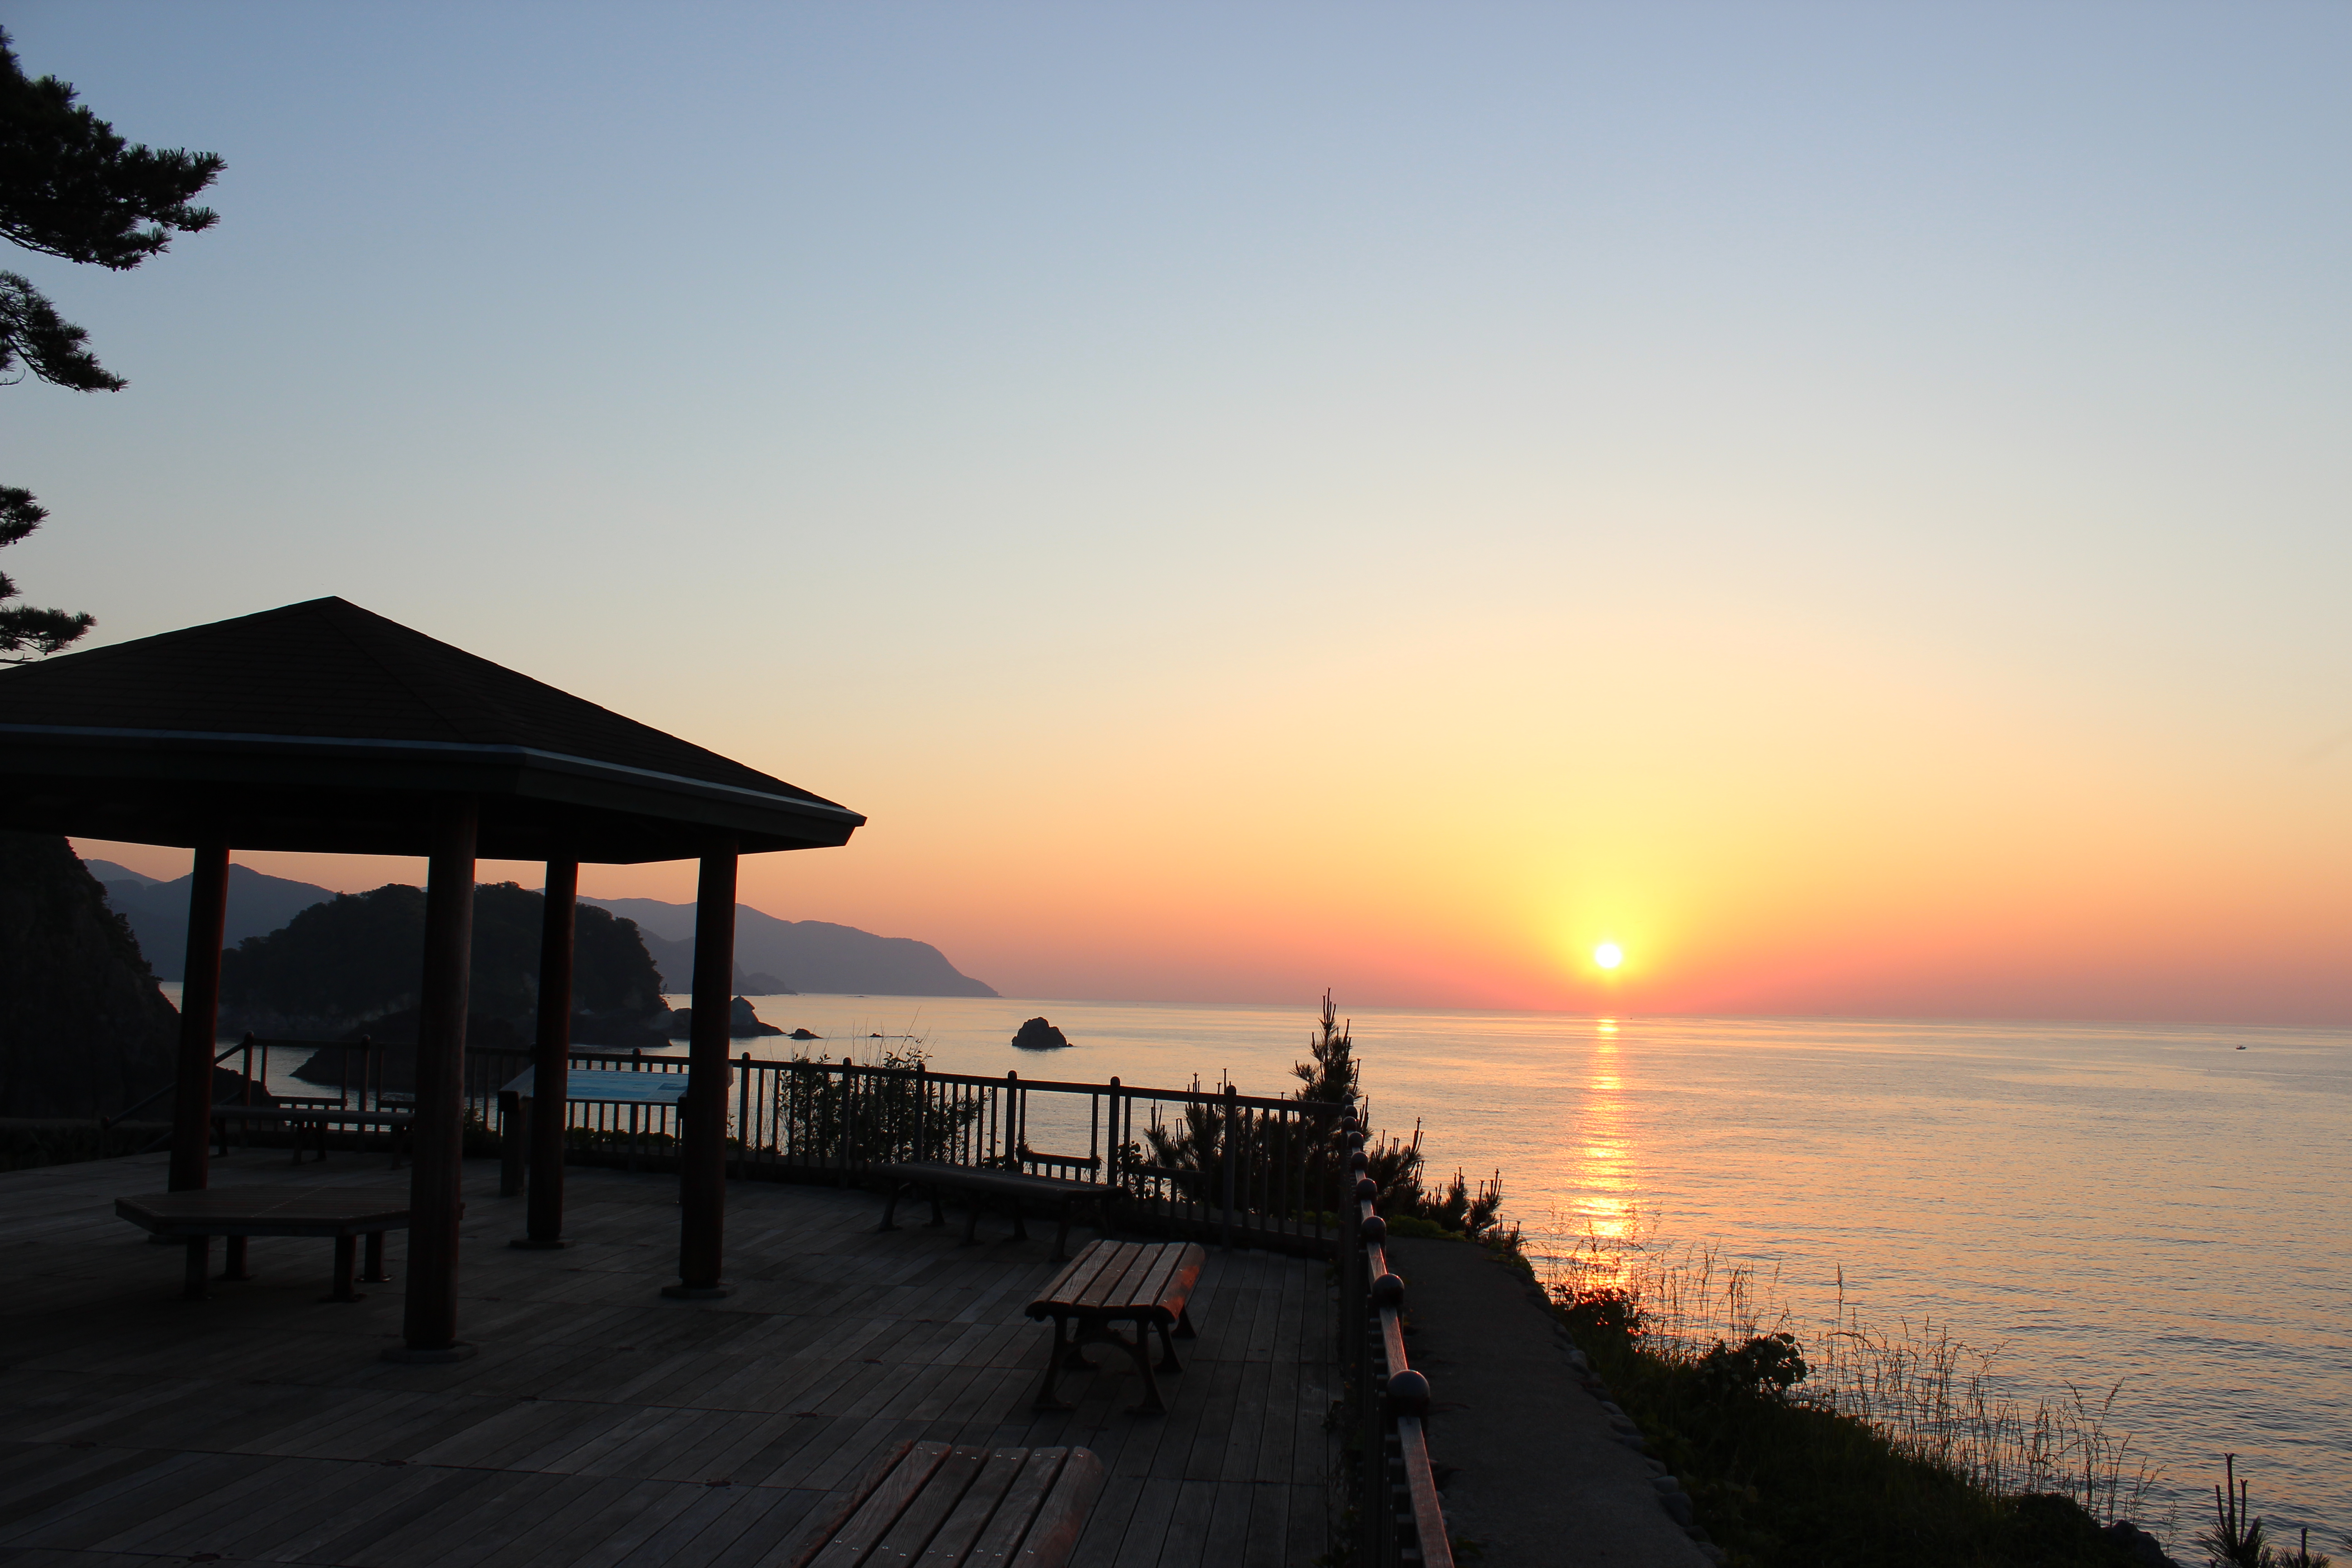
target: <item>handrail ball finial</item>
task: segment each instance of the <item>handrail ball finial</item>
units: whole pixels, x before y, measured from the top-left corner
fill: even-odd
[[[1420,1372],[1410,1369],[1394,1373],[1388,1381],[1386,1392],[1391,1412],[1398,1417],[1426,1418],[1431,1406],[1431,1388],[1427,1378]]]

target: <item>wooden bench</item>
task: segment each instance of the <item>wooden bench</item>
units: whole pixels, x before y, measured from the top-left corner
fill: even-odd
[[[1105,1473],[1098,1457],[1084,1447],[995,1447],[904,1442],[814,1529],[804,1533],[787,1568],[845,1568],[920,1562],[924,1568],[1057,1568],[1069,1561]]]
[[[361,1282],[389,1283],[383,1263],[384,1232],[409,1227],[408,1193],[333,1188],[252,1186],[192,1190],[116,1199],[116,1214],[162,1238],[186,1240],[185,1299],[205,1300],[210,1237],[228,1238],[222,1279],[247,1280],[247,1239],[254,1236],[331,1237],[335,1243],[333,1292],[324,1300],[354,1301],[362,1299],[353,1287],[353,1262],[358,1238],[366,1237],[366,1257]]]
[[[211,1111],[217,1152],[225,1158],[228,1152],[227,1124],[231,1121],[289,1128],[293,1132],[293,1163],[303,1163],[301,1134],[305,1128],[315,1129],[317,1158],[322,1163],[327,1156],[327,1133],[332,1125],[384,1128],[393,1139],[393,1169],[401,1166],[400,1137],[412,1127],[413,1112],[351,1110],[332,1101],[289,1100],[276,1096],[279,1104],[270,1107],[251,1107],[230,1104],[215,1105]]]
[[[970,1246],[975,1239],[981,1196],[1007,1198],[1012,1207],[1014,1238],[1027,1238],[1022,1204],[1025,1199],[1057,1205],[1058,1226],[1052,1261],[1066,1262],[1067,1237],[1074,1206],[1092,1203],[1108,1225],[1109,1205],[1118,1201],[1118,1190],[1108,1184],[933,1162],[880,1163],[872,1168],[888,1183],[888,1201],[879,1230],[896,1230],[895,1211],[905,1185],[923,1186],[929,1189],[932,1210],[931,1226],[945,1225],[940,1196],[943,1189],[952,1188],[971,1195],[963,1243]]]
[[[1132,1355],[1144,1381],[1144,1400],[1132,1413],[1164,1412],[1149,1349],[1149,1333],[1156,1328],[1163,1352],[1159,1371],[1181,1373],[1171,1336],[1194,1338],[1187,1307],[1207,1258],[1203,1247],[1183,1243],[1127,1243],[1104,1240],[1091,1244],[1025,1310],[1031,1319],[1053,1318],[1052,1338],[1044,1377],[1033,1407],[1043,1411],[1072,1408],[1055,1394],[1061,1371],[1090,1368],[1081,1348],[1089,1343],[1108,1343]],[[1110,1326],[1122,1321],[1133,1324],[1133,1342],[1119,1336]]]

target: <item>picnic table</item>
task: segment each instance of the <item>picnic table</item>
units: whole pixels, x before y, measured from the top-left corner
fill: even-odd
[[[1070,1559],[1105,1472],[1099,1458],[1085,1447],[996,1447],[910,1441],[902,1443],[801,1540],[786,1568],[846,1568],[920,1562],[927,1568],[1014,1564],[1021,1568],[1059,1568]]]
[[[383,1268],[383,1233],[411,1224],[407,1190],[251,1186],[197,1189],[116,1199],[116,1214],[158,1237],[187,1243],[186,1300],[205,1300],[210,1237],[227,1237],[223,1279],[247,1280],[247,1240],[255,1236],[331,1237],[335,1241],[332,1302],[362,1300],[353,1287],[353,1261],[358,1239],[365,1237],[366,1256],[362,1282],[389,1282]]]
[[[1203,1247],[1186,1243],[1130,1243],[1104,1240],[1090,1244],[1025,1310],[1031,1320],[1053,1318],[1052,1338],[1044,1379],[1033,1406],[1040,1411],[1072,1408],[1055,1395],[1060,1371],[1091,1367],[1081,1348],[1088,1343],[1108,1343],[1129,1353],[1142,1375],[1145,1397],[1131,1413],[1164,1413],[1149,1348],[1149,1334],[1156,1329],[1163,1352],[1158,1371],[1181,1373],[1171,1336],[1194,1338],[1187,1306],[1207,1258]],[[1134,1336],[1131,1342],[1114,1331],[1113,1323],[1131,1323]]]

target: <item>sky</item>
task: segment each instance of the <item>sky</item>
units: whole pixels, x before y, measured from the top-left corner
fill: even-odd
[[[37,490],[53,520],[4,563],[36,601],[95,612],[93,646],[333,594],[866,812],[849,847],[747,860],[747,903],[930,942],[1008,995],[1558,1009],[1570,1011],[2352,1023],[2352,446],[2350,10],[2337,5],[183,5],[10,0],[5,20],[29,70],[61,74],[133,140],[220,152],[219,226],[121,276],[14,254],[131,386],[115,395],[0,388],[0,477]],[[351,889],[422,876],[415,863],[246,855],[256,867]],[[590,868],[590,894],[691,898],[691,866]],[[87,847],[159,875],[185,851]]]

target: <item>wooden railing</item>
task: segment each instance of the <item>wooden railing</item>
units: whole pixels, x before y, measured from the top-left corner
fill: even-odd
[[[323,1110],[382,1111],[392,1108],[382,1085],[384,1047],[363,1036],[354,1041],[263,1037],[248,1032],[234,1044],[218,1050],[212,1060],[215,1068],[236,1059],[241,1082],[231,1100],[216,1098],[218,1103],[254,1108],[257,1091],[273,1107]],[[318,1056],[332,1052],[338,1077],[332,1084],[308,1084],[299,1091],[268,1089],[275,1071],[291,1058],[287,1077]],[[121,1123],[174,1091],[174,1085],[168,1083],[118,1113],[100,1119],[102,1126]],[[166,1146],[172,1135],[167,1130],[142,1152]],[[255,1135],[249,1126],[240,1128],[240,1136],[250,1143]],[[404,1108],[409,1097],[397,1095]]]
[[[744,1053],[731,1063],[727,1124],[729,1172],[739,1178],[853,1182],[877,1163],[925,1160],[1103,1183],[1118,1190],[1123,1224],[1217,1242],[1334,1257],[1348,1177],[1333,1131],[1345,1110],[1337,1104],[1241,1095],[1234,1088],[1162,1089],[1108,1083],[1062,1082],[827,1061],[766,1061]],[[636,1168],[659,1168],[676,1160],[677,1112],[665,1106],[572,1102],[566,1118],[572,1159],[608,1158]],[[499,1090],[530,1064],[528,1051],[467,1050],[467,1110],[487,1131],[504,1133]],[[575,1068],[683,1074],[688,1063],[679,1055],[573,1050]]]
[[[1352,1244],[1342,1247],[1342,1307],[1357,1446],[1349,1461],[1353,1470],[1354,1557],[1358,1568],[1393,1568],[1404,1564],[1453,1568],[1451,1547],[1430,1461],[1425,1427],[1432,1395],[1427,1376],[1410,1366],[1402,1333],[1403,1280],[1387,1266],[1385,1221],[1375,1211],[1378,1185],[1367,1173],[1363,1131],[1350,1121],[1343,1138],[1354,1193],[1348,1206],[1354,1219]]]

